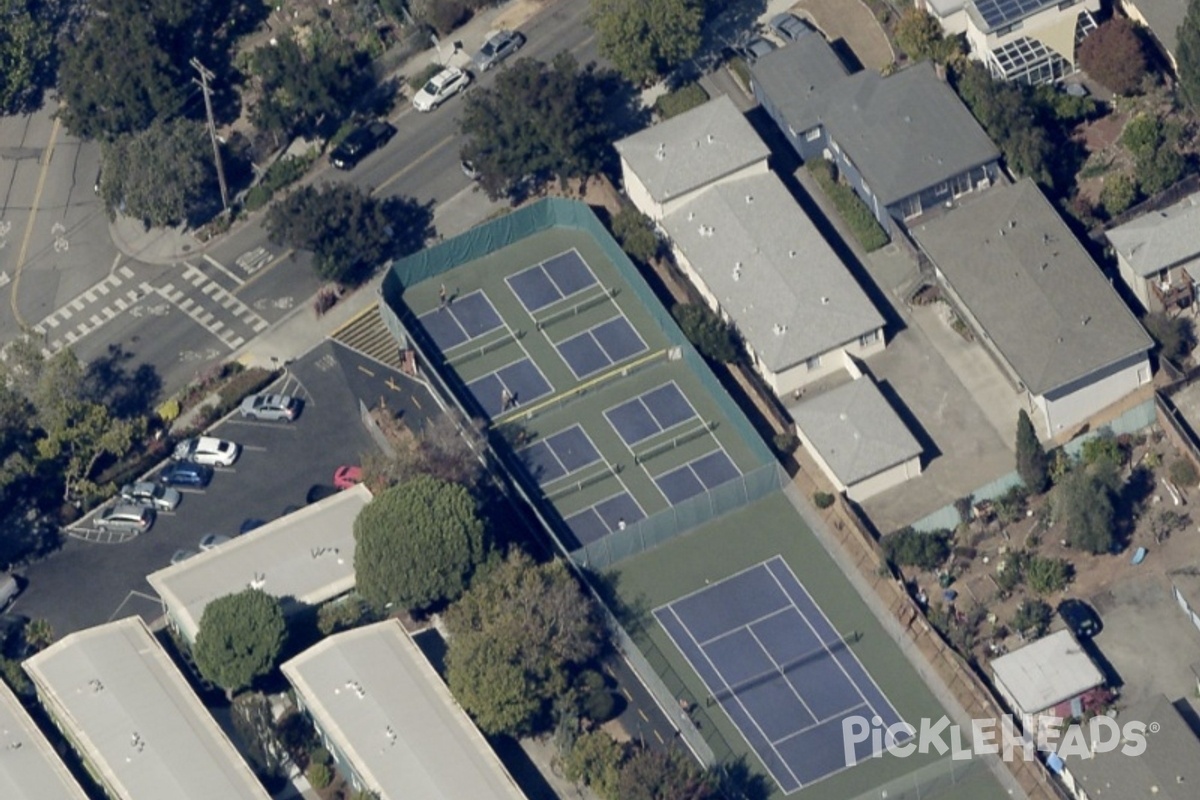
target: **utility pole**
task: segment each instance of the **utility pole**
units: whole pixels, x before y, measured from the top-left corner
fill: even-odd
[[[200,79],[193,79],[202,89],[206,108],[208,127],[213,148],[215,164],[224,211],[229,212],[229,202],[227,188],[220,151],[220,144],[216,132],[211,101],[211,95],[208,82],[216,77],[194,56],[190,61],[190,65],[199,73]]]

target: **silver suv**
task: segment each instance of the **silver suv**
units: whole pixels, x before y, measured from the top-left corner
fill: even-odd
[[[176,489],[151,482],[138,482],[122,487],[120,491],[122,501],[133,504],[153,507],[157,510],[166,511],[172,511],[180,504],[182,497],[181,493]]]
[[[120,531],[136,533],[148,532],[152,527],[156,518],[156,512],[152,507],[129,504],[118,504],[108,508],[97,517],[94,522],[95,526],[101,530],[107,532]]]
[[[292,422],[299,414],[299,403],[297,399],[289,395],[283,394],[262,393],[244,398],[239,407],[239,412],[242,418]]]

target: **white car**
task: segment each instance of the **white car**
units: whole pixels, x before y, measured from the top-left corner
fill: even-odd
[[[240,454],[240,447],[235,443],[213,437],[202,436],[181,442],[174,451],[173,458],[177,461],[186,461],[200,464],[218,466],[231,466],[237,459]]]
[[[199,550],[202,552],[207,552],[231,540],[231,537],[220,534],[211,533],[205,535],[198,543]]]
[[[450,98],[464,90],[471,82],[470,74],[456,67],[447,67],[440,72],[433,76],[414,97],[412,102],[415,109],[420,112],[428,112],[433,110]]]

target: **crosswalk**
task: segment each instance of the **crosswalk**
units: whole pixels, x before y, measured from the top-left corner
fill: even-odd
[[[121,266],[107,277],[32,327],[35,332],[51,340],[46,350],[50,353],[55,352],[85,336],[110,320],[139,300],[143,292],[139,289],[119,291],[135,274],[128,266]]]
[[[248,306],[194,265],[184,261],[184,270],[181,275],[182,281],[191,288],[178,289],[172,282],[158,288],[158,293],[227,345],[231,350],[235,350],[246,342],[246,336],[255,335],[269,328],[269,323]],[[249,332],[244,337],[239,331],[247,328]],[[199,288],[199,297],[194,293]]]

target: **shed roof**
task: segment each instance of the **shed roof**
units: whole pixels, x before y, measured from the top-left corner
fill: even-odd
[[[1121,257],[1139,276],[1148,277],[1162,270],[1197,257],[1200,253],[1200,194],[1194,194],[1167,208],[1145,214],[1106,232],[1107,238]]]
[[[66,767],[50,743],[25,710],[16,696],[4,681],[0,681],[0,732],[3,749],[0,753],[0,796],[8,800],[88,800],[87,796]]]
[[[663,202],[684,194],[768,157],[770,150],[726,94],[616,142],[615,148],[657,202]]]
[[[1150,349],[1153,343],[1057,212],[1031,179],[996,187],[965,199],[960,207],[912,228],[913,236],[1030,392],[1044,395]]]
[[[789,410],[799,430],[843,484],[850,486],[920,455],[922,448],[870,377],[862,377],[794,405]]]
[[[764,173],[712,186],[663,219],[663,226],[760,359],[772,371],[779,372],[882,327],[885,320],[815,226],[774,173]]]
[[[193,642],[205,607],[210,601],[255,586],[287,603],[315,605],[349,591],[355,586],[353,522],[372,495],[362,483],[266,524],[228,542],[149,575],[147,579],[162,599],[186,640]]]
[[[120,800],[269,800],[269,796],[140,617],[131,617],[70,634],[23,663],[47,707],[91,767]]]
[[[1028,644],[990,662],[993,675],[1006,689],[1018,706],[1021,713],[1036,714],[1103,684],[1103,675],[1069,630],[1065,629]]]
[[[482,735],[451,696],[448,689],[397,619],[333,635],[283,665],[281,670],[296,689],[316,723],[381,800],[408,798],[457,798],[517,800],[525,797]]]

